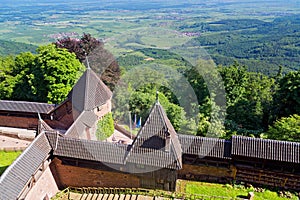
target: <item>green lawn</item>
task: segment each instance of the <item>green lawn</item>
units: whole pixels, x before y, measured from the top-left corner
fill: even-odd
[[[199,194],[211,196],[216,196],[234,198],[238,197],[243,198],[247,197],[248,192],[253,192],[255,188],[245,188],[244,186],[240,185],[233,186],[228,184],[224,185],[225,184],[208,183],[204,182],[200,182],[188,181],[181,180],[177,183],[179,183],[181,192],[187,193],[190,194]],[[265,191],[263,192],[254,192],[254,199],[257,200],[280,200],[287,199],[278,196],[277,192],[272,191],[265,189]],[[293,198],[290,199],[298,199],[293,193]]]
[[[13,152],[0,151],[0,176],[10,164],[23,152],[21,151],[11,151]]]

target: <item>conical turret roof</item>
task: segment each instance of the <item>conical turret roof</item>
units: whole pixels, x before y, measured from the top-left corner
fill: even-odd
[[[88,68],[87,68],[83,75],[80,78],[71,91],[68,95],[69,99],[73,100],[72,101],[73,108],[77,110],[79,114],[83,111],[88,111],[93,109],[98,106],[100,106],[104,104],[112,97],[112,93],[108,87],[102,82],[98,76],[92,69]]]

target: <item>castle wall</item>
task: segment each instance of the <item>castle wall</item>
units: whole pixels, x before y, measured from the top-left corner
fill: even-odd
[[[188,164],[184,163],[182,169],[177,171],[163,169],[146,173],[127,173],[115,170],[116,169],[122,169],[121,165],[116,166],[114,170],[104,164],[91,161],[86,161],[69,158],[59,158],[55,157],[50,165],[54,178],[58,186],[58,188],[63,189],[67,187],[106,187],[129,188],[152,188],[168,190],[174,190],[176,185],[176,179],[178,178],[188,180],[203,181],[225,183],[230,183],[234,180],[240,182],[250,183],[254,185],[268,186],[294,190],[299,191],[300,185],[300,174],[294,173],[278,172],[271,169],[267,170],[259,169],[244,165],[242,166],[236,162],[228,163],[227,168],[224,164],[224,161],[215,161],[216,166],[211,165],[197,164]],[[134,165],[130,165],[126,166],[134,169]]]
[[[234,164],[237,170],[235,178],[236,181],[241,182],[249,183],[257,185],[265,186],[269,186],[277,188],[290,189],[297,191],[300,191],[300,165],[295,163],[289,163],[272,160],[268,160],[243,157],[244,156],[233,156]]]
[[[37,118],[32,117],[20,116],[14,116],[4,115],[0,115],[0,126],[9,127],[18,128],[31,129],[35,130],[37,128],[38,122],[38,116],[35,117]]]
[[[130,164],[125,166],[123,165],[116,165],[108,167],[105,164],[96,162],[79,160],[68,158],[59,158],[55,157],[50,166],[53,173],[56,181],[60,189],[63,189],[67,187],[106,187],[129,188],[147,188],[152,189],[175,190],[176,184],[177,175],[175,170],[163,169],[156,169],[156,171],[152,171],[140,173],[134,171],[135,165]],[[125,168],[131,169],[132,173],[123,172],[117,170],[125,170]],[[109,168],[111,167],[115,169]]]
[[[187,180],[204,181],[223,182],[223,183],[230,182],[234,178],[236,170],[234,166],[230,166],[229,168],[213,166],[198,165],[184,164],[182,169],[178,171],[178,176],[179,178]]]
[[[17,116],[13,115],[9,115],[9,113],[6,115],[0,115],[0,126],[7,127],[20,128],[33,130],[37,130],[38,124],[38,115],[33,116],[32,114],[28,115],[24,113],[20,114]],[[73,117],[72,113],[68,114],[67,112],[66,115],[65,115],[58,120],[44,119],[45,122],[51,127],[55,129],[60,129],[65,130],[70,127],[70,126],[73,122]]]
[[[140,181],[138,177],[134,175],[130,174],[121,173],[112,171],[108,171],[99,169],[93,169],[89,168],[66,165],[62,164],[62,161],[56,158],[52,162],[51,166],[53,173],[55,173],[56,180],[58,184],[61,189],[69,186],[76,187],[121,187],[132,188],[140,186]]]
[[[72,104],[70,101],[66,101],[57,108],[51,113],[50,113],[48,118],[43,120],[53,128],[58,129],[67,130],[71,125],[74,121],[74,118],[72,110]]]
[[[111,99],[109,100],[103,105],[96,108],[95,109],[94,111],[95,113],[98,117],[98,119],[100,119],[106,114],[110,112],[111,112],[111,105],[112,107],[111,103]]]
[[[213,160],[204,161],[200,159],[192,163],[184,162],[182,169],[178,171],[178,178],[187,180],[202,181],[214,182],[223,183],[229,183],[233,181],[247,183],[259,186],[268,186],[276,188],[291,189],[296,191],[300,191],[300,168],[298,164],[286,163],[264,160],[255,159],[251,159],[244,157],[233,157],[233,160],[227,163],[223,161],[216,159],[213,163]]]
[[[49,199],[55,195],[59,190],[56,183],[54,179],[51,171],[49,167],[43,172],[43,173],[41,176],[28,193],[25,198],[25,200],[42,199]]]
[[[33,113],[11,112],[7,111],[7,112],[2,111],[0,115],[0,126],[18,128],[22,128],[26,129],[37,130],[39,117],[38,118],[38,113]],[[72,111],[72,106],[70,102],[66,102],[63,104],[52,113],[48,114],[41,114],[42,119],[53,128],[56,129],[60,129],[65,130],[70,127],[70,126],[73,122],[74,121]]]
[[[296,191],[300,191],[300,174],[296,174],[272,171],[245,167],[237,166],[237,171],[235,180],[237,181],[254,184],[264,186],[269,186],[277,188],[291,189]]]

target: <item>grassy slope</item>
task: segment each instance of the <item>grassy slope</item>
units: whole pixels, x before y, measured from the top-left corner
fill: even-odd
[[[23,152],[21,151],[11,151],[13,152],[0,151],[0,176],[10,164]]]
[[[179,184],[182,191],[180,192],[183,192],[191,194],[199,194],[211,196],[229,197],[234,198],[238,197],[242,198],[246,198],[248,193],[249,192],[253,192],[255,188],[251,188],[247,189],[240,185],[234,186],[227,184],[226,185],[213,183],[198,182],[190,181],[186,181],[180,180]],[[255,196],[255,200],[264,200],[268,199],[273,200],[278,200],[287,199],[279,197],[277,193],[266,189],[264,192],[254,192]],[[292,199],[297,199],[297,198],[294,194]]]

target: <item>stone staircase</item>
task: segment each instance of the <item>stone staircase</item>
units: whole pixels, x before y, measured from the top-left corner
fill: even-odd
[[[191,194],[171,192],[159,190],[152,190],[140,188],[102,188],[85,187],[81,188],[67,188],[61,191],[55,195],[57,196],[50,198],[53,200],[184,200],[188,199],[192,200],[196,199],[198,200],[203,199],[218,200],[222,199],[223,200],[244,200],[244,198],[240,198],[236,197],[236,198],[220,196],[211,196],[199,194]]]

